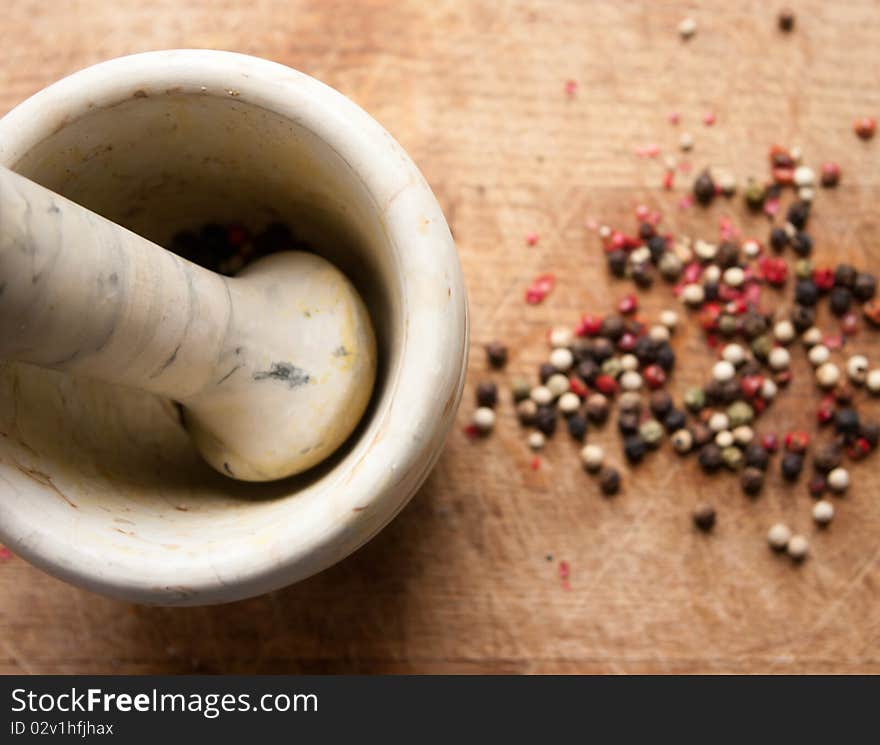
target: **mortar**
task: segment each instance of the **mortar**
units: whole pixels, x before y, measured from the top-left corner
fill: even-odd
[[[385,130],[348,99],[308,76],[267,61],[225,52],[178,50],[135,55],[92,66],[43,90],[0,119],[0,163],[164,246],[174,232],[213,220],[241,220],[255,229],[279,218],[292,226],[303,239],[347,274],[364,298],[376,329],[380,367],[372,401],[358,429],[332,458],[300,476],[269,484],[247,484],[223,478],[201,460],[182,426],[174,403],[154,395],[21,364],[0,365],[0,542],[55,576],[99,592],[138,602],[187,605],[229,601],[276,589],[318,572],[352,552],[385,526],[417,490],[437,458],[461,397],[468,336],[466,295],[452,239],[436,199],[409,157]]]

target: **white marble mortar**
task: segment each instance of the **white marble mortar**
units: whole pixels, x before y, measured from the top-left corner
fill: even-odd
[[[383,528],[415,493],[438,457],[460,400],[467,353],[468,327],[466,294],[453,241],[435,197],[410,158],[381,126],[344,96],[302,73],[260,59],[218,51],[176,50],[133,55],[90,67],[43,90],[0,119],[0,163],[154,241],[166,244],[175,231],[214,219],[243,219],[256,228],[276,218],[288,222],[359,287],[377,330],[380,366],[376,392],[363,422],[340,453],[304,475],[271,484],[250,484],[223,478],[202,461],[179,422],[175,405],[163,397],[23,364],[0,365],[0,542],[41,568],[74,584],[131,601],[172,605],[225,602],[258,594],[298,581],[344,558]]]

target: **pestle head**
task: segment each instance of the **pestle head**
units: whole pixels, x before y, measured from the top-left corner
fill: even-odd
[[[356,427],[369,401],[376,376],[376,341],[371,321],[363,301],[349,280],[327,260],[309,253],[289,251],[259,259],[229,281],[235,329],[239,339],[232,341],[232,353],[215,386],[184,402],[184,422],[202,456],[217,470],[233,478],[249,481],[267,481],[297,474],[324,460],[340,446]]]

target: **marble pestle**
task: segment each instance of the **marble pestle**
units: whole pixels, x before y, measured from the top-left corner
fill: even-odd
[[[326,260],[307,252],[285,251],[255,261],[233,278],[223,277],[185,260],[89,210],[5,168],[0,168],[0,359],[27,363],[144,390],[181,403],[184,423],[200,453],[210,465],[231,478],[266,482],[299,473],[325,459],[342,444],[358,423],[369,401],[376,375],[376,343],[370,317],[357,291],[342,273]]]

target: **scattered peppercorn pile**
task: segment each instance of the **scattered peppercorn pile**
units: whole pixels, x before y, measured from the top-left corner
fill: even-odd
[[[832,521],[835,505],[824,496],[845,493],[851,480],[845,462],[861,460],[878,447],[880,424],[863,420],[856,405],[861,391],[880,396],[880,371],[861,353],[841,357],[841,349],[862,327],[880,328],[875,275],[847,264],[817,266],[812,263],[813,241],[807,229],[815,193],[815,171],[799,162],[800,154],[775,145],[769,152],[770,181],[750,180],[743,192],[745,207],[774,219],[780,211],[780,198],[789,187],[796,193],[780,225],[772,226],[766,240],[742,239],[728,218],[722,219],[720,240],[694,240],[661,231],[661,217],[640,206],[636,212],[638,227],[634,234],[596,226],[611,276],[631,279],[640,290],[650,288],[658,277],[667,282],[718,357],[704,386],[687,390],[678,405],[664,388],[677,360],[669,341],[679,323],[679,313],[666,309],[655,324],[640,319],[636,295],[623,296],[615,312],[604,315],[585,314],[574,327],[560,326],[549,331],[549,354],[534,383],[520,378],[512,382],[512,397],[530,449],[540,451],[562,421],[570,436],[583,443],[592,427],[601,427],[610,417],[614,403],[624,460],[633,467],[667,438],[678,455],[693,453],[704,472],[737,474],[744,494],[758,496],[778,450],[778,468],[785,480],[797,481],[809,462],[808,492],[814,499],[811,516],[819,526]],[[817,391],[816,432],[790,431],[781,436],[754,431],[762,414],[792,378],[791,359],[799,348],[813,366]],[[607,495],[618,493],[622,477],[597,444],[585,444],[580,454],[585,470],[597,476],[600,490]],[[468,434],[487,434],[494,426],[498,393],[495,383],[481,382],[477,388],[477,407]],[[692,188],[694,202],[703,206],[736,193],[736,183],[717,184],[709,168],[698,174]],[[766,536],[771,547],[801,561],[808,553],[808,540],[778,523]],[[717,520],[714,506],[701,503],[691,516],[700,530],[710,531]],[[543,275],[527,291],[526,302],[540,302],[552,286],[552,275]],[[830,334],[817,326],[816,308],[824,301],[840,327]],[[835,188],[842,176],[836,163],[822,165],[818,182],[825,188]],[[496,341],[485,348],[490,366],[504,367],[508,351]],[[786,286],[794,299],[790,312],[781,311]],[[853,128],[861,138],[870,126],[860,121]],[[822,443],[812,441],[827,430]]]

